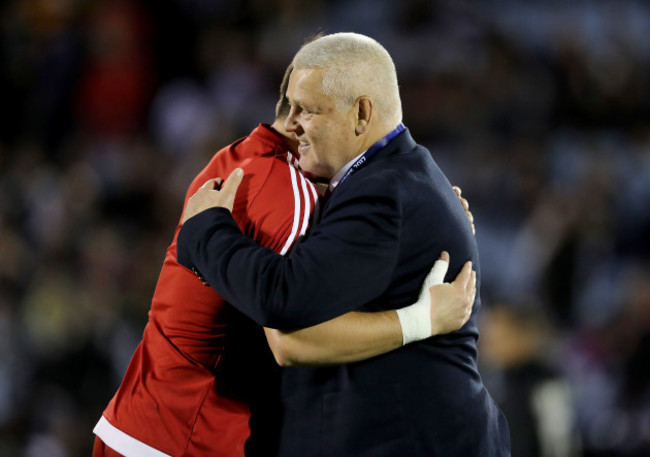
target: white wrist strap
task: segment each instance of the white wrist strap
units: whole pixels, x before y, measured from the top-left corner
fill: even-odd
[[[418,300],[412,305],[396,310],[402,330],[403,341],[403,345],[422,340],[431,336],[431,298],[429,288],[435,285],[442,283],[446,274],[448,267],[448,262],[439,260],[434,263],[432,268],[423,283]]]

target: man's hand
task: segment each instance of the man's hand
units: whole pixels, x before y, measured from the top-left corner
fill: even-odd
[[[470,317],[476,293],[476,274],[471,268],[471,262],[466,262],[462,270],[452,283],[443,283],[449,264],[449,256],[448,252],[443,252],[430,271],[423,283],[418,300],[412,305],[396,310],[402,330],[403,345],[436,335],[449,333],[462,327]]]
[[[458,186],[453,186],[453,188],[459,198],[462,205],[465,211],[471,225],[473,233],[474,235],[476,232],[474,222],[474,218],[470,210],[469,209],[469,205],[467,200],[461,196],[462,191],[461,190]]]
[[[240,168],[235,168],[219,191],[218,189],[222,182],[222,178],[216,178],[208,180],[193,196],[189,198],[182,217],[181,224],[184,224],[188,219],[201,212],[214,207],[223,207],[231,211],[233,207],[236,193],[243,177],[243,170]]]
[[[429,287],[431,302],[430,316],[431,320],[431,335],[445,334],[460,329],[470,318],[476,295],[476,273],[472,269],[472,265],[469,260],[452,283],[439,283]],[[441,260],[446,265],[442,274],[443,279],[448,265],[448,255],[445,251],[441,256]]]

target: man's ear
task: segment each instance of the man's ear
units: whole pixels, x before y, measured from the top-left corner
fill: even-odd
[[[373,105],[372,101],[369,97],[365,96],[360,96],[357,101],[357,111],[355,131],[357,135],[360,135],[366,133],[369,127],[372,117]]]

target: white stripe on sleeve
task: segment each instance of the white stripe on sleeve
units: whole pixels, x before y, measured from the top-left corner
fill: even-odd
[[[172,457],[134,438],[120,430],[108,422],[103,415],[93,430],[93,433],[99,437],[107,446],[126,457]]]
[[[304,235],[309,225],[310,218],[312,205],[311,204],[312,200],[310,199],[308,187],[312,189],[312,195],[314,195],[315,191],[312,184],[305,178],[303,174],[299,172],[298,174],[300,178],[302,187],[303,194],[305,205],[302,224],[300,232],[300,235]]]
[[[300,190],[297,183],[297,176],[296,178],[297,171],[292,164],[292,155],[287,152],[287,161],[290,174],[294,198],[294,218],[291,232],[280,252],[281,255],[286,254],[295,240],[298,231],[298,227],[300,220],[300,200],[301,202]]]

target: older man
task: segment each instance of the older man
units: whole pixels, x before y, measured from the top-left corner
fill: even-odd
[[[279,430],[279,401],[278,370],[269,351],[261,328],[232,308],[214,291],[176,262],[176,240],[175,236],[167,251],[142,340],[134,354],[121,385],[97,424],[94,457],[203,456],[246,457],[275,455]],[[306,233],[317,196],[312,184],[305,180],[297,166],[294,151],[298,144],[282,127],[290,108],[285,96],[288,73],[281,87],[276,120],[272,125],[261,124],[248,136],[219,151],[191,185],[187,195],[192,195],[206,179],[229,173],[234,168],[240,166],[247,170],[248,182],[240,189],[241,197],[233,212],[236,222],[255,240],[281,254],[288,252],[300,235]],[[352,313],[299,332],[268,331],[279,359],[298,354],[304,363],[338,363],[366,358],[402,346],[402,331],[395,311],[371,313]],[[458,329],[466,319],[473,296],[474,279],[468,266],[454,283],[436,286],[432,293],[436,304],[430,314],[429,285],[415,307],[424,309],[431,335]]]
[[[284,126],[298,138],[301,169],[332,180],[320,223],[288,257],[279,256],[243,236],[227,210],[239,176],[221,192],[205,188],[190,200],[179,237],[178,261],[185,266],[196,269],[233,305],[264,326],[283,328],[309,327],[353,310],[375,311],[406,306],[417,297],[420,284],[432,264],[428,253],[448,249],[451,255],[450,273],[457,273],[467,259],[478,268],[478,252],[472,230],[451,186],[426,149],[416,144],[401,122],[401,106],[394,63],[384,48],[372,39],[356,34],[347,33],[328,35],[305,46],[295,55],[287,95],[292,107]],[[411,344],[393,352],[358,363],[326,367],[293,367],[283,371],[283,419],[280,455],[287,456],[509,456],[509,436],[506,421],[482,383],[477,367],[477,324],[475,311],[467,324],[458,331]],[[422,314],[398,310],[406,342],[421,335]],[[221,206],[193,215],[212,206]]]

